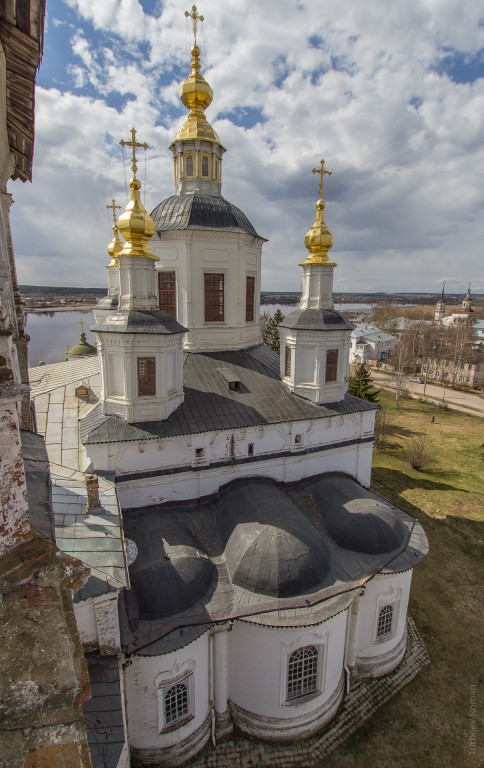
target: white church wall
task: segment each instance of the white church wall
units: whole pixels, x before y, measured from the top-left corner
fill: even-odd
[[[205,633],[187,646],[171,653],[159,656],[142,656],[132,655],[125,665],[125,683],[128,703],[127,712],[129,743],[135,751],[139,750],[146,753],[146,757],[154,760],[157,756],[157,751],[163,749],[166,756],[175,756],[180,748],[189,746],[192,738],[194,751],[198,751],[209,735],[209,640],[209,634]],[[187,682],[189,689],[189,716],[178,726],[174,723],[165,727],[163,707],[163,691],[179,681]]]
[[[309,448],[328,446],[345,441],[371,437],[373,433],[374,415],[372,411],[354,414],[336,415],[320,419],[252,427],[169,438],[107,444],[89,445],[88,452],[95,468],[113,471],[120,473],[181,467],[187,468],[219,462],[233,457],[237,459],[263,456],[288,451],[295,454]],[[348,471],[356,477],[356,463],[350,471],[342,467],[337,471]],[[201,449],[204,455],[197,455],[197,449]]]
[[[86,600],[78,603],[74,603],[74,612],[81,641],[85,648],[96,648],[98,643],[98,638],[93,598],[90,598]]]
[[[118,608],[118,592],[113,592],[82,601],[74,604],[74,612],[79,633],[82,644],[87,649],[97,648],[102,655],[114,655],[119,651],[120,643]]]
[[[154,237],[150,243],[155,254],[159,257],[158,270],[177,268],[177,320],[191,331],[185,341],[185,349],[202,349],[243,348],[260,342],[260,277],[261,241],[248,233],[221,231],[184,230],[166,232]],[[206,322],[204,314],[204,273],[222,273],[224,277],[224,320],[220,322]],[[248,275],[255,277],[254,306],[254,321],[246,321],[246,279]]]
[[[125,509],[197,498],[217,492],[220,488],[235,479],[249,478],[254,476],[270,478],[278,482],[293,482],[325,472],[341,472],[357,478],[359,472],[364,485],[370,484],[365,470],[370,465],[371,443],[366,450],[368,456],[360,463],[365,471],[358,472],[360,455],[357,446],[349,446],[311,453],[305,455],[296,453],[292,456],[268,458],[266,461],[231,464],[221,467],[199,471],[195,469],[159,477],[134,479],[117,484],[117,492],[121,506]]]
[[[234,719],[239,727],[252,735],[279,740],[287,740],[313,732],[334,715],[343,694],[342,682],[346,623],[346,612],[342,613],[314,627],[289,629],[269,628],[240,621],[235,623],[230,638],[230,697]],[[318,691],[290,702],[287,698],[287,667],[290,654],[304,646],[315,646],[319,651]]]
[[[406,645],[406,623],[412,574],[411,570],[396,574],[379,574],[366,584],[365,592],[360,600],[359,611],[356,664],[360,673],[370,676],[375,676],[387,673],[399,663],[403,657]],[[379,611],[386,605],[393,606],[392,629],[386,638],[378,638],[377,634]]]

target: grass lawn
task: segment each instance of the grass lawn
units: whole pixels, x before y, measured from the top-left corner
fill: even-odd
[[[374,453],[372,488],[420,520],[431,544],[429,556],[414,570],[410,611],[431,655],[431,664],[391,701],[324,762],[324,768],[481,768],[484,764],[484,681],[483,620],[484,464],[484,420],[405,398],[397,411],[392,394],[381,392],[380,401],[390,420],[390,429],[385,446]],[[413,434],[426,432],[433,459],[422,471],[413,471],[406,457],[405,443]],[[477,742],[475,753],[470,755],[472,719],[468,710],[475,704],[474,694],[477,698],[476,716]]]

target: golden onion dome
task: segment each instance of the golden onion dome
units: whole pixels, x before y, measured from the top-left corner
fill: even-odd
[[[152,259],[158,261],[158,257],[154,254],[149,246],[149,241],[155,231],[155,225],[153,220],[149,215],[140,200],[140,194],[141,182],[136,178],[132,178],[129,184],[131,191],[131,197],[124,212],[119,218],[119,229],[126,242],[118,254],[118,258],[125,257],[143,257]]]
[[[328,252],[331,248],[333,244],[333,237],[324,219],[325,202],[321,198],[316,204],[316,219],[312,226],[308,231],[305,238],[305,245],[309,253],[306,262],[329,263]]]
[[[195,44],[191,50],[192,58],[191,65],[192,69],[190,74],[183,82],[180,89],[180,97],[183,104],[190,110],[186,120],[177,133],[174,141],[195,139],[211,141],[220,144],[220,140],[216,132],[208,122],[204,111],[211,105],[213,98],[213,91],[201,73],[200,54],[200,48]]]
[[[110,264],[106,265],[110,268],[119,267],[119,261],[117,257],[123,247],[122,243],[119,236],[119,229],[116,223],[112,226],[113,234],[113,239],[108,246],[108,253],[111,258]]]

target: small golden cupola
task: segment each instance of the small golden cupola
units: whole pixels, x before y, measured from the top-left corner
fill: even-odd
[[[205,111],[213,101],[213,91],[201,73],[200,49],[197,43],[197,24],[204,21],[204,17],[198,14],[196,6],[192,6],[192,11],[185,11],[185,16],[192,21],[194,44],[191,49],[191,73],[183,82],[180,88],[180,99],[189,112],[187,118],[177,132],[175,138],[170,147],[174,157],[174,179],[177,193],[191,192],[197,190],[213,195],[220,195],[221,185],[221,158],[225,150],[216,132],[206,118]]]
[[[325,202],[323,198],[324,180],[324,176],[333,173],[329,170],[325,169],[325,161],[321,160],[319,169],[313,168],[311,173],[320,175],[319,190],[319,198],[316,204],[316,218],[312,226],[307,233],[304,242],[309,254],[304,263],[309,264],[324,264],[336,266],[335,262],[329,260],[328,253],[333,244],[333,237],[324,219]]]
[[[116,204],[114,197],[111,205],[106,205],[106,209],[111,209],[113,213],[113,224],[112,228],[113,234],[113,239],[108,246],[108,253],[111,258],[111,262],[106,267],[111,268],[119,267],[119,262],[118,255],[124,247],[119,236],[119,228],[117,223],[116,210],[117,209],[121,210],[121,206]]]
[[[133,177],[128,184],[131,190],[130,199],[123,214],[119,218],[119,229],[126,242],[117,255],[118,259],[125,257],[140,257],[147,258],[157,261],[159,260],[152,251],[149,245],[149,241],[155,232],[155,224],[141,202],[140,195],[141,183],[137,178],[136,148],[148,149],[148,144],[136,142],[136,129],[131,128],[131,141],[120,140],[121,147],[127,146],[132,148],[132,165]]]

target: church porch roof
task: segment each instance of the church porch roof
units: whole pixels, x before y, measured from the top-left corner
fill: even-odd
[[[326,417],[378,409],[376,405],[347,394],[341,402],[319,406],[291,393],[279,378],[279,355],[262,344],[248,349],[237,351],[205,353],[188,353],[183,372],[185,400],[167,420],[130,425],[118,416],[103,414],[100,404],[96,405],[81,423],[81,441],[86,444],[118,442],[191,434],[215,430],[230,429]],[[233,372],[240,385],[238,390],[230,389],[221,371],[227,368]]]

